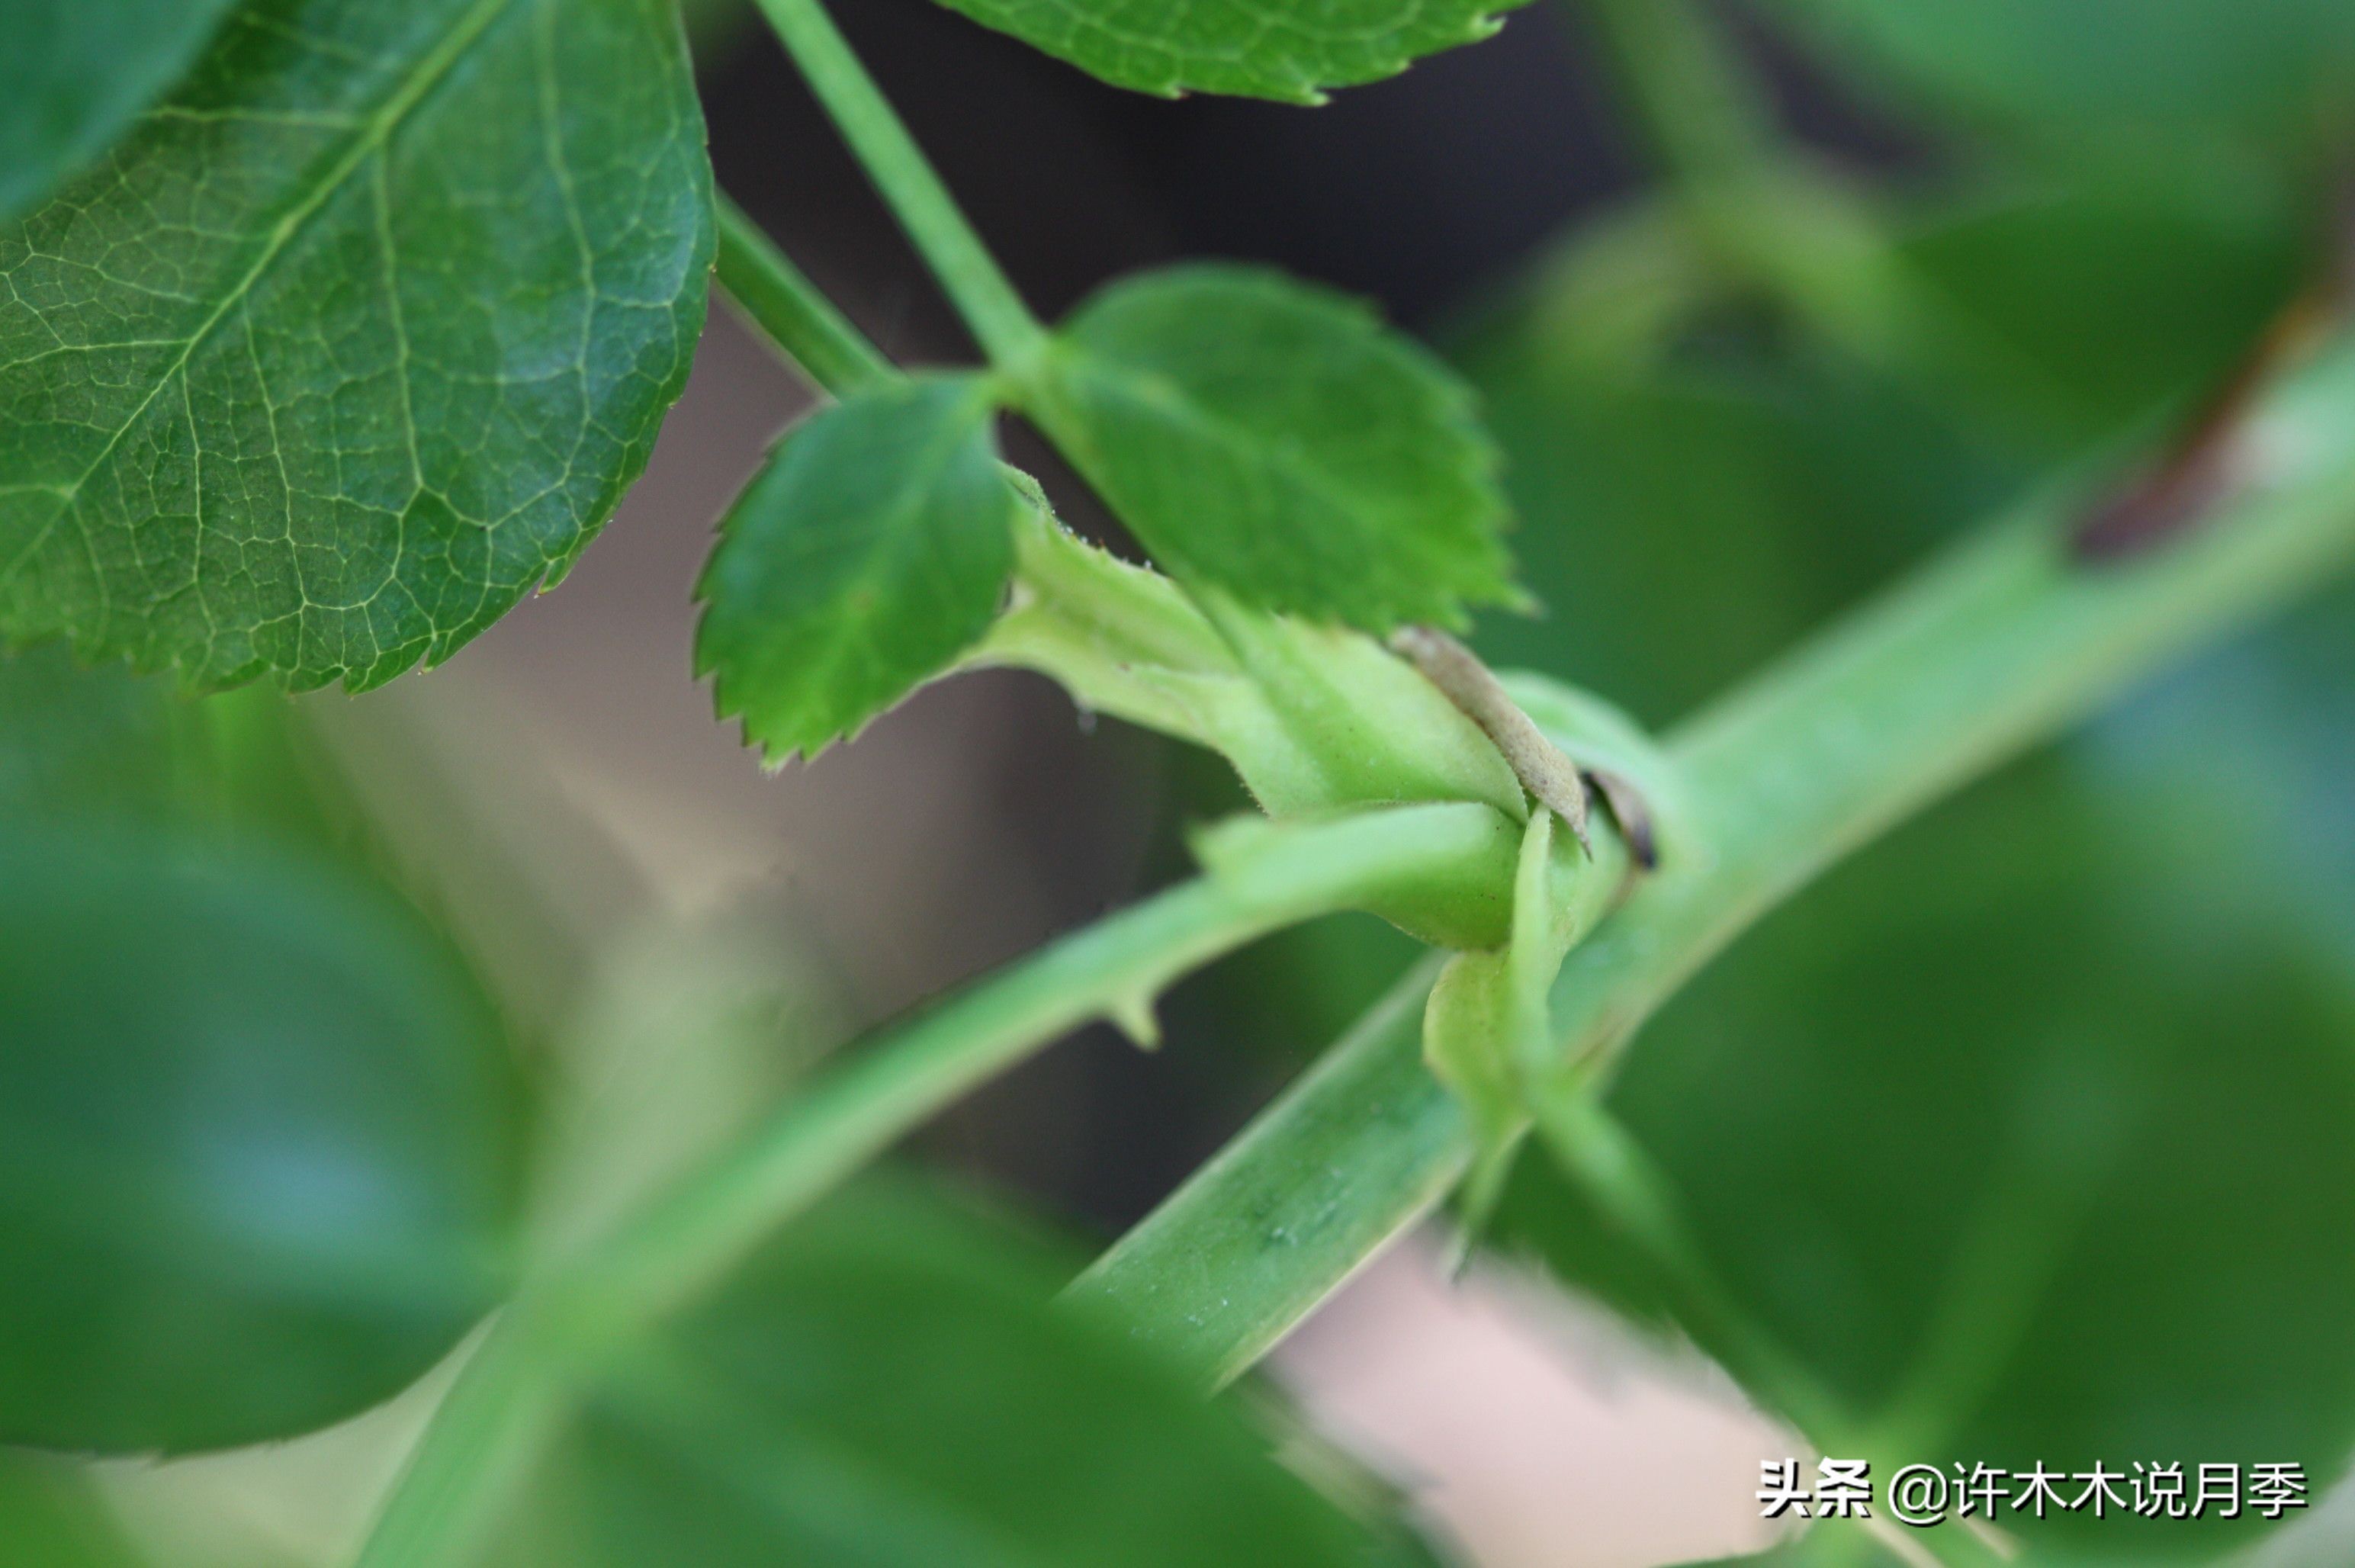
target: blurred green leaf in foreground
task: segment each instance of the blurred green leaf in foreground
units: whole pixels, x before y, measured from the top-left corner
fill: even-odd
[[[179,1453],[289,1436],[353,1414],[413,1381],[498,1300],[510,1268],[518,1087],[496,1014],[462,962],[411,909],[348,860],[283,844],[221,817],[208,773],[218,731],[159,682],[75,667],[47,649],[0,660],[0,695],[12,719],[0,745],[0,1440],[80,1451]]]

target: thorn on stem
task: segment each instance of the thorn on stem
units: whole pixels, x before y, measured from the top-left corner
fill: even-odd
[[[1648,803],[1635,783],[1623,774],[1603,769],[1591,769],[1585,774],[1604,798],[1636,865],[1646,872],[1657,869],[1658,853],[1656,824]]]
[[[1151,993],[1139,993],[1114,1000],[1106,1010],[1107,1019],[1124,1033],[1139,1050],[1156,1051],[1163,1040]]]

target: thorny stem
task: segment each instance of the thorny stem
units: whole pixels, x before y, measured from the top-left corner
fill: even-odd
[[[1660,868],[1569,958],[1551,993],[1558,1053],[1547,1099],[1590,1093],[1642,1021],[1723,945],[1829,865],[1921,807],[2082,718],[2137,679],[2309,591],[2355,560],[2355,464],[2340,434],[2355,418],[2355,342],[2346,342],[2264,401],[2247,440],[2265,467],[2201,532],[2098,572],[2076,565],[2069,537],[2086,500],[2083,485],[2066,485],[1995,523],[1701,714],[1668,740],[1686,798]],[[1470,1118],[1421,1067],[1415,1033],[1396,1025],[1363,1030],[1092,1266],[1077,1291],[1114,1302],[1137,1338],[1156,1342],[1210,1385],[1231,1379],[1449,1188],[1474,1152]],[[1428,977],[1416,977],[1376,1009],[1381,1020],[1412,1016]],[[1342,1127],[1378,1115],[1383,1136],[1351,1138]]]
[[[1595,1181],[1613,1168],[1579,1113],[1640,1020],[1726,942],[1841,855],[1921,805],[2079,716],[2147,668],[2276,604],[2355,551],[2355,467],[2333,453],[2328,433],[2355,405],[2355,351],[2343,347],[2295,389],[2268,400],[2250,441],[2273,468],[2231,498],[2213,529],[2149,560],[2098,574],[2073,570],[2066,535],[2083,495],[2051,496],[1993,528],[1688,726],[1673,743],[1689,808],[1668,863],[1566,963],[1552,992],[1559,1056],[1539,1095],[1541,1121]],[[1495,810],[1468,803],[1391,809],[1288,832],[1233,867],[1080,933],[891,1030],[589,1253],[528,1286],[469,1366],[410,1461],[360,1560],[366,1568],[456,1561],[595,1349],[687,1300],[843,1178],[985,1078],[1091,1017],[1115,1016],[1142,1033],[1152,992],[1184,970],[1267,932],[1418,881],[1509,881],[1516,834]],[[1473,1152],[1470,1121],[1422,1067],[1416,1025],[1434,967],[1424,966],[1264,1117],[1085,1275],[1074,1294],[1120,1302],[1138,1337],[1162,1342],[1214,1384],[1230,1379],[1458,1179]],[[1042,336],[815,0],[761,0],[817,90],[1000,368],[1024,363]],[[731,208],[730,291],[831,389],[842,391],[893,373]],[[1770,1375],[1782,1397],[1806,1404],[1805,1386]],[[1676,1259],[1677,1232],[1652,1233]]]
[[[1582,9],[1607,47],[1628,108],[1661,163],[1682,181],[1711,180],[1742,174],[1781,155],[1781,140],[1767,95],[1732,46],[1693,0],[1582,0]]]
[[[971,226],[913,138],[836,27],[820,0],[759,0],[761,7],[879,191],[894,211],[995,368],[1017,377],[1044,346],[1045,333]]]
[[[500,1484],[527,1463],[533,1438],[561,1407],[566,1381],[600,1349],[690,1300],[790,1219],[970,1089],[1082,1023],[1108,1017],[1139,1036],[1149,1033],[1152,997],[1178,976],[1274,930],[1415,889],[1510,880],[1518,830],[1493,808],[1465,802],[1381,809],[1271,832],[1219,861],[1214,871],[1073,934],[870,1039],[714,1161],[690,1173],[627,1224],[527,1285],[466,1369],[414,1453],[359,1561],[362,1568],[439,1568],[464,1560],[496,1502]]]
[[[1452,1191],[1475,1159],[1477,1129],[1465,1104],[1441,1086],[1423,1064],[1422,1026],[1426,1001],[1444,960],[1436,953],[1412,968],[1240,1136],[1197,1170],[1178,1191],[1083,1274],[1066,1295],[1077,1307],[1102,1310],[1210,1388],[1221,1387],[1247,1371],[1325,1297]]]
[[[1212,872],[1079,932],[860,1045],[844,1066],[808,1086],[718,1163],[703,1168],[597,1254],[585,1287],[631,1317],[663,1309],[698,1290],[809,1201],[980,1083],[1085,1022],[1106,1018],[1149,1042],[1153,997],[1176,978],[1267,933],[1331,912],[1365,906],[1403,888],[1459,880],[1491,884],[1509,879],[1518,830],[1491,808],[1466,803],[1380,809],[1273,831]]]

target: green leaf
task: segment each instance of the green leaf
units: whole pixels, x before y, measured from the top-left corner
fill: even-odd
[[[0,1215],[9,1288],[0,1294],[0,1442],[105,1452],[184,1452],[286,1436],[340,1419],[389,1396],[425,1371],[492,1305],[505,1280],[511,1203],[512,1084],[489,1008],[449,955],[399,906],[307,865],[125,830],[0,836]]]
[[[850,736],[974,644],[995,617],[1011,566],[1017,499],[997,463],[993,430],[996,410],[986,383],[975,378],[932,378],[875,390],[819,412],[788,436],[733,507],[698,592],[705,605],[697,645],[698,674],[714,674],[719,715],[742,717],[747,738],[780,762]]]
[[[656,1561],[729,1568],[791,1563],[882,1568],[1102,1563],[1145,1568],[1280,1562],[1288,1568],[1423,1562],[1346,1514],[1269,1458],[1266,1441],[1230,1406],[1207,1402],[1116,1330],[1051,1306],[1070,1264],[1057,1250],[894,1184],[869,1183],[801,1221],[717,1296],[653,1340],[623,1351],[492,1535],[478,1561],[506,1568],[633,1568]]]
[[[60,177],[87,165],[185,72],[227,11],[231,0],[21,0],[8,14],[9,47],[0,57],[0,217],[12,216],[48,193]]]
[[[1115,85],[1166,97],[1201,91],[1315,104],[1327,89],[1363,83],[1396,74],[1421,57],[1491,37],[1500,25],[1496,16],[1527,0],[1320,0],[1316,4],[1257,4],[1251,0],[941,0],[950,8],[1018,37]]]
[[[1404,621],[1461,625],[1468,603],[1514,603],[1508,559],[1498,538],[1506,509],[1494,478],[1497,458],[1466,389],[1433,356],[1382,325],[1362,304],[1259,270],[1193,265],[1115,284],[1085,304],[1060,330],[1029,394],[1031,411],[1157,558],[1178,576],[1195,576],[1252,605],[1383,632]]]
[[[2355,85],[2355,12],[2335,0],[1770,0],[1770,5],[1834,54],[1932,98],[1953,114],[2047,142],[2101,134],[2151,157],[2153,134],[2227,133],[2256,142],[2317,146],[2350,128]]]
[[[116,1526],[87,1477],[74,1465],[45,1456],[0,1453],[0,1568],[134,1568],[142,1561]]]
[[[2355,1445],[2355,1254],[2339,1242],[2355,1230],[2355,1002],[2346,944],[2205,797],[2175,796],[2166,771],[2094,768],[2083,753],[2006,774],[1867,854],[1757,932],[1658,1019],[1631,1051],[1612,1106],[1670,1178],[1703,1252],[1736,1301],[1859,1422],[1891,1436],[1886,1460],[2122,1469],[2133,1459],[2301,1462],[2319,1496]],[[1609,1228],[1573,1197],[1523,1188],[1510,1215],[1568,1275],[1641,1308],[1661,1306]],[[2259,1534],[2262,1521],[2146,1521],[2068,1514],[2042,1522],[2007,1514],[2006,1527],[2137,1563],[2219,1552]]]
[[[702,316],[712,244],[708,163],[677,16],[665,0],[249,0],[165,111],[146,119],[110,159],[0,236],[0,638],[67,634],[87,656],[123,655],[219,686],[270,673],[287,685],[370,687],[453,651],[575,560],[643,466],[662,415],[681,388]]]

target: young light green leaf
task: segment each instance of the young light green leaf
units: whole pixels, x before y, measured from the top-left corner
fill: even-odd
[[[951,8],[1015,36],[1114,85],[1167,97],[1201,91],[1316,104],[1328,90],[1395,75],[1421,57],[1491,37],[1500,25],[1497,15],[1527,0],[1320,0],[1316,5],[1256,3],[1252,0],[942,0]]]
[[[664,0],[252,0],[226,27],[178,94],[96,168],[0,236],[0,637],[68,634],[86,655],[123,655],[219,686],[270,673],[287,685],[369,687],[451,652],[577,558],[645,463],[659,420],[681,387],[702,317],[712,243],[708,161],[677,14]]]
[[[884,388],[821,411],[789,435],[733,507],[698,591],[705,607],[698,639],[698,673],[714,675],[720,716],[741,716],[747,739],[779,762],[849,737],[976,641],[996,613],[1011,568],[1017,498],[998,464],[992,428],[996,410],[986,383],[975,378],[932,378]]]
[[[713,1298],[616,1355],[472,1561],[504,1568],[633,1568],[655,1561],[736,1568],[799,1563],[923,1568],[959,1563],[1028,1568],[1086,1563],[1136,1568],[1221,1568],[1239,1563],[1284,1563],[1285,1568],[1396,1568],[1424,1561],[1380,1522],[1355,1520],[1270,1457],[1268,1441],[1235,1407],[1209,1403],[1114,1327],[1057,1308],[1050,1299],[1071,1266],[1058,1250],[900,1183],[869,1182],[804,1219]]]
[[[1514,882],[1511,935],[1502,949],[1457,954],[1440,973],[1425,1008],[1424,1056],[1434,1075],[1465,1104],[1479,1143],[1458,1198],[1468,1235],[1483,1232],[1503,1192],[1520,1136],[1529,1120],[1523,1070],[1544,1060],[1550,1048],[1549,992],[1567,955],[1616,901],[1629,871],[1629,849],[1616,830],[1581,847],[1549,809],[1535,809],[1524,832]]]
[[[1500,1189],[1508,1158],[1529,1116],[1518,1065],[1535,1057],[1524,1037],[1546,1028],[1546,991],[1570,944],[1555,919],[1553,893],[1581,869],[1573,866],[1566,877],[1555,862],[1556,816],[1541,805],[1532,813],[1523,836],[1515,879],[1510,940],[1502,949],[1456,954],[1440,973],[1425,1008],[1424,1056],[1433,1072],[1465,1104],[1478,1132],[1479,1147],[1467,1184],[1470,1210],[1476,1228]]]
[[[1514,602],[1493,447],[1476,419],[1471,395],[1437,359],[1381,325],[1362,304],[1264,272],[1228,266],[1190,266],[1116,284],[1090,302],[1063,326],[1028,392],[1029,410],[1165,566],[1223,589],[1251,605],[1385,632],[1404,621],[1462,624],[1467,603]]]
[[[316,867],[143,831],[80,829],[0,835],[0,1443],[101,1452],[184,1452],[288,1436],[346,1417],[391,1394],[425,1371],[493,1304],[504,1284],[512,1205],[513,1085],[490,1009],[459,967],[405,910]]]
[[[229,6],[230,0],[24,0],[8,10],[9,44],[0,54],[0,219],[14,215],[48,193],[59,178],[89,163],[183,74]]]
[[[1455,954],[1441,972],[1425,1007],[1423,1053],[1433,1074],[1462,1103],[1474,1125],[1478,1145],[1467,1181],[1472,1189],[1475,1228],[1501,1182],[1503,1167],[1527,1123],[1526,1099],[1515,1066],[1514,1036],[1517,1023],[1509,958],[1507,951],[1487,950]]]

